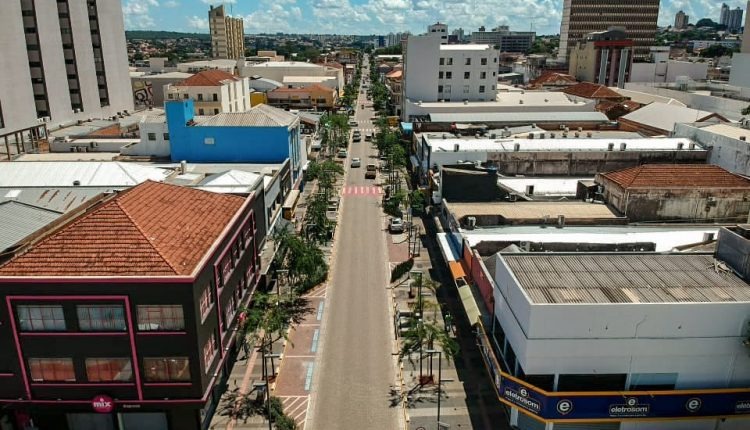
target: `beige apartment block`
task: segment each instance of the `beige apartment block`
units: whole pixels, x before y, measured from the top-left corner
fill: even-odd
[[[226,15],[224,9],[224,5],[215,6],[211,6],[209,12],[209,24],[211,37],[212,53],[213,58],[226,59],[235,59],[244,58],[245,51],[244,42],[244,26],[242,18],[236,18]]]

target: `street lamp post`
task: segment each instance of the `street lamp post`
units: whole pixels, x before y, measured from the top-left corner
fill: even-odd
[[[442,382],[442,351],[438,350],[426,350],[425,352],[431,355],[438,354],[438,358],[439,362],[438,367],[438,377],[437,381],[438,387],[437,415],[437,421],[438,429],[442,428],[441,427],[440,417],[441,409],[441,404],[442,388],[441,390]]]

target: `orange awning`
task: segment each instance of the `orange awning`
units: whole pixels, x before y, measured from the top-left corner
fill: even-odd
[[[466,276],[465,272],[460,262],[456,261],[451,261],[449,262],[449,266],[453,279],[455,280]]]

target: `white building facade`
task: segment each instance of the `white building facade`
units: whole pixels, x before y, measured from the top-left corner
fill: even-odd
[[[45,121],[50,129],[80,120],[111,117],[122,111],[133,109],[133,98],[129,76],[122,9],[120,0],[89,0],[85,2],[69,0],[49,1],[2,1],[0,20],[0,65],[5,77],[0,82],[0,134],[34,126]]]
[[[199,73],[181,82],[164,86],[164,99],[168,101],[190,98],[194,100],[195,115],[213,115],[221,113],[238,112],[243,112],[251,108],[250,100],[249,79],[237,77],[221,71],[212,70]],[[207,75],[208,79],[201,79],[203,75]]]
[[[709,430],[745,429],[750,427],[750,388],[750,359],[745,345],[750,317],[750,286],[733,273],[723,274],[715,271],[711,254],[587,253],[544,253],[504,254],[494,255],[494,264],[484,272],[493,280],[493,315],[485,328],[487,338],[480,336],[483,350],[501,401],[511,407],[510,422],[521,430],[584,429],[631,430],[652,429]],[[655,284],[655,279],[669,279]]]
[[[497,92],[496,84],[499,52],[489,45],[441,45],[440,33],[431,33],[423,36],[409,36],[407,40],[404,64],[404,72],[403,99],[415,102],[460,101],[495,101]],[[405,106],[402,110],[404,119],[408,119],[408,112]]]

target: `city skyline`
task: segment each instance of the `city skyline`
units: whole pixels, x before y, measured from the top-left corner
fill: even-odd
[[[122,0],[126,30],[157,30],[208,33],[208,5],[226,4],[227,12],[245,19],[244,27],[246,34],[283,32],[289,33],[342,34],[385,34],[406,31],[417,33],[423,32],[427,25],[437,21],[446,22],[451,30],[460,27],[469,32],[483,25],[489,28],[499,25],[510,25],[513,30],[532,30],[540,34],[559,34],[562,11],[562,1],[548,0],[473,0],[469,2],[457,2],[453,0],[221,0]],[[695,21],[705,17],[719,22],[721,3],[709,0],[662,0],[660,9],[659,26],[673,25],[675,14],[681,9]],[[745,0],[732,0],[725,2],[730,8],[745,7]]]

